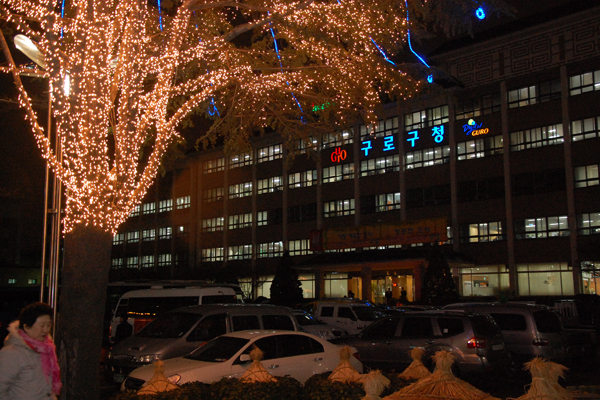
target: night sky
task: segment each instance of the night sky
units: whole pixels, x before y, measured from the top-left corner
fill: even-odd
[[[24,253],[40,252],[42,235],[43,203],[45,164],[36,145],[30,128],[24,119],[25,113],[16,106],[16,92],[10,75],[0,73],[0,239],[18,229],[22,233],[21,242],[32,246],[25,246]],[[517,9],[519,17],[526,21],[534,15],[565,4],[596,3],[598,1],[540,0],[507,0],[507,2]],[[492,16],[481,23],[481,29],[501,25],[511,22],[505,18],[499,20]],[[41,94],[37,102],[40,120],[45,127],[45,112],[47,105],[42,98],[46,94]],[[13,227],[14,219],[7,220],[7,214],[16,214],[24,216],[21,227]],[[22,60],[22,56],[16,49],[12,56]],[[4,55],[0,55],[0,64],[5,65]],[[43,82],[37,82],[38,87],[43,88]],[[4,248],[0,244],[0,252]],[[476,36],[480,33],[476,30]],[[427,49],[421,49],[424,53]]]

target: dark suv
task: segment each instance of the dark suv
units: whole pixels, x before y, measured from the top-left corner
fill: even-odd
[[[383,318],[375,322],[358,335],[334,339],[333,343],[350,345],[357,349],[362,363],[366,366],[385,370],[393,369],[400,372],[411,363],[410,350],[417,346],[426,349],[422,362],[432,370],[433,364],[431,357],[438,351],[443,350],[451,352],[456,356],[454,371],[457,375],[464,377],[492,372],[508,371],[512,366],[510,355],[507,351],[501,330],[490,316],[459,311],[424,311]]]

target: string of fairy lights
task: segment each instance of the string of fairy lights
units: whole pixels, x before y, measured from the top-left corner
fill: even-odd
[[[43,57],[45,68],[36,68],[31,71],[48,78],[54,125],[62,148],[60,156],[54,153],[52,141],[39,123],[26,88],[18,77],[23,70],[12,61],[0,71],[13,73],[19,92],[19,100],[42,154],[66,189],[64,228],[67,233],[79,224],[92,225],[114,232],[142,200],[154,180],[163,157],[178,135],[178,127],[185,117],[202,104],[209,107],[209,113],[234,117],[240,130],[267,126],[274,117],[289,124],[304,123],[301,110],[316,100],[335,104],[340,125],[348,124],[349,110],[359,111],[366,121],[375,122],[381,92],[393,93],[401,98],[408,99],[421,83],[388,66],[391,62],[384,49],[399,49],[403,44],[407,30],[406,3],[384,0],[365,9],[363,2],[349,1],[324,2],[277,0],[265,4],[239,3],[236,10],[250,22],[235,26],[227,9],[217,4],[188,0],[171,16],[161,11],[160,0],[153,6],[137,0],[58,0],[57,10],[35,0],[4,0],[0,7],[1,17],[13,24],[18,32],[37,40],[36,46]],[[265,39],[254,46],[241,48],[231,43],[236,37],[251,30],[263,32]],[[203,72],[182,78],[190,65],[200,65]],[[285,39],[289,46],[269,50],[268,37],[277,47],[277,40]],[[175,111],[169,109],[170,101],[180,99]],[[304,66],[296,60],[300,56],[311,61]]]

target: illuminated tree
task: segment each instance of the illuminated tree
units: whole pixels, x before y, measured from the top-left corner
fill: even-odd
[[[43,155],[65,188],[65,263],[62,275],[59,327],[61,363],[66,379],[66,390],[72,398],[90,398],[98,392],[96,381],[105,292],[110,264],[111,236],[148,191],[167,149],[179,138],[178,129],[190,113],[208,109],[215,119],[212,127],[201,139],[208,144],[222,138],[229,152],[244,150],[253,134],[268,128],[280,133],[287,145],[355,123],[358,118],[373,124],[382,98],[406,100],[427,85],[424,76],[437,74],[428,67],[416,68],[401,65],[397,56],[406,48],[409,27],[414,35],[433,22],[448,33],[469,28],[479,4],[470,0],[403,1],[393,0],[292,0],[188,1],[151,6],[144,0],[69,0],[64,11],[57,6],[58,1],[32,0],[0,0],[1,18],[37,42],[42,70],[36,71],[49,79],[54,124],[62,145],[62,152],[57,154],[38,120],[19,75],[24,70],[15,64],[3,36],[3,50],[9,66],[1,69],[13,74],[20,96],[20,101]],[[499,0],[489,0],[487,11],[502,10]],[[425,73],[415,77],[408,75],[408,70]],[[407,15],[415,15],[415,22],[408,23]]]

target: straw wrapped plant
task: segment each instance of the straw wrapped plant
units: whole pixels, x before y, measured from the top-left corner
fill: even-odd
[[[352,365],[349,360],[351,356],[351,352],[350,347],[344,346],[340,351],[340,362],[328,378],[328,379],[332,381],[343,382],[356,382],[361,379],[361,375]]]
[[[558,382],[560,378],[564,378],[564,373],[567,369],[565,366],[537,357],[525,364],[525,369],[529,371],[532,376],[532,382],[526,394],[517,398],[517,400],[572,400],[573,396],[569,391],[561,386]]]
[[[434,373],[384,398],[383,400],[499,400],[463,381],[453,375],[451,369],[455,359],[454,355],[445,351],[439,351],[433,356],[436,366]]]
[[[246,382],[277,382],[277,379],[272,376],[262,365],[260,361],[263,357],[264,352],[257,347],[255,345],[254,348],[249,354],[253,361],[251,365],[242,376],[239,381]]]
[[[363,385],[366,394],[363,400],[379,400],[382,398],[380,396],[384,389],[389,386],[390,380],[386,377],[379,371],[375,370],[361,376],[360,380]]]
[[[401,373],[399,375],[400,378],[407,380],[418,380],[430,376],[431,372],[425,366],[422,361],[422,358],[426,350],[420,347],[414,347],[410,352],[411,357],[413,360],[411,364]]]
[[[151,379],[141,389],[137,391],[137,394],[142,395],[149,395],[172,390],[180,388],[168,380],[164,373],[164,363],[160,360],[155,363],[155,373]]]

